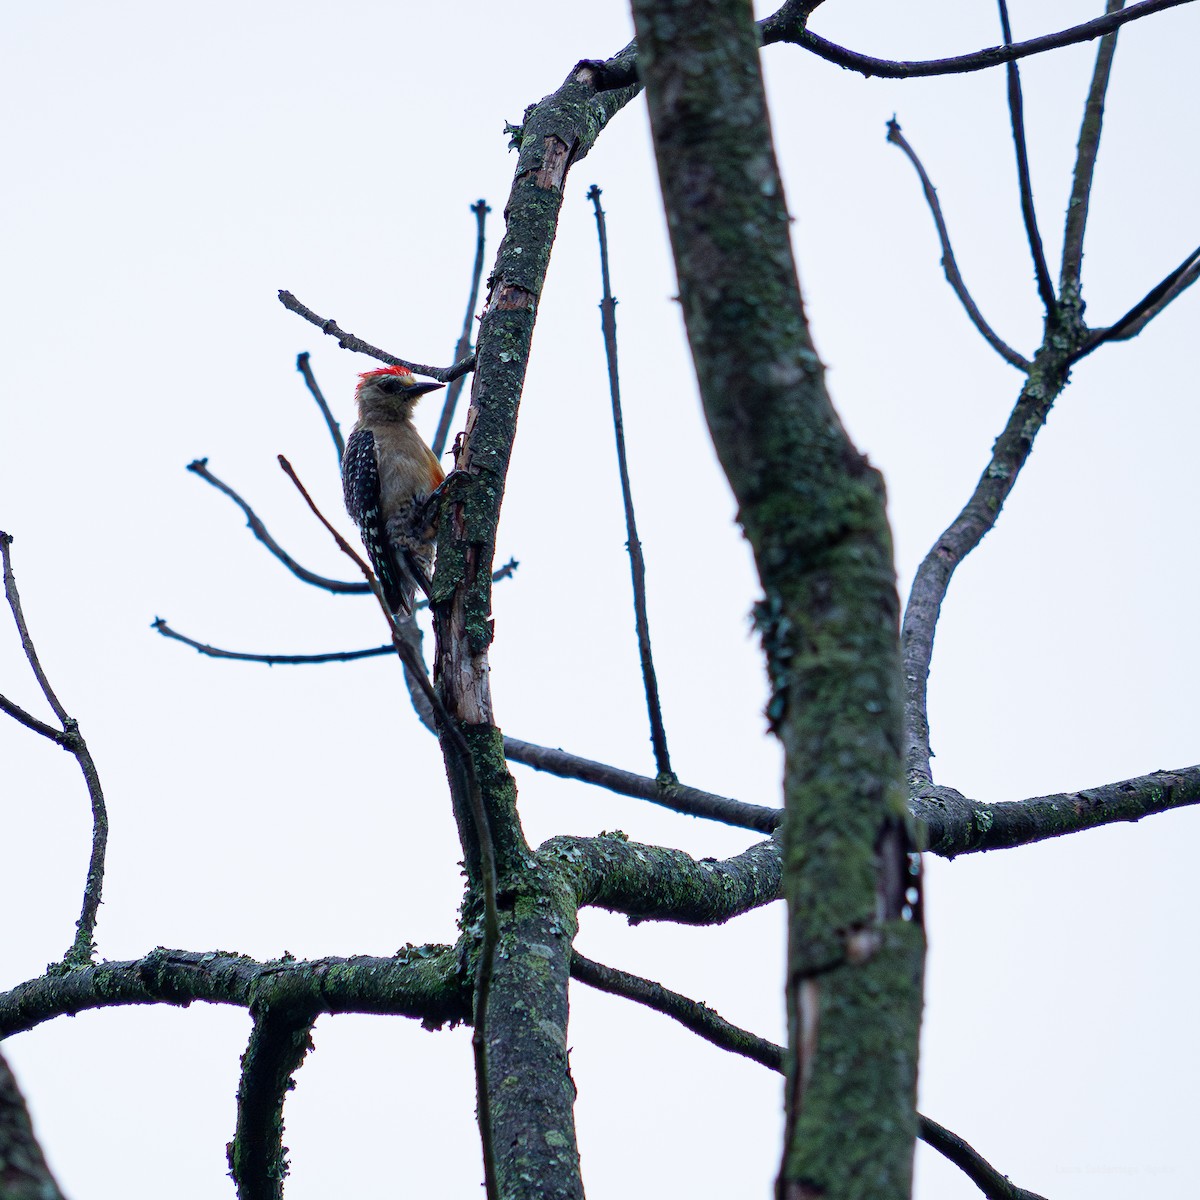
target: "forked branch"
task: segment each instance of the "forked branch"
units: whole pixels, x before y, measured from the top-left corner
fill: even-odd
[[[69,716],[52,688],[40,662],[25,620],[12,567],[11,552],[12,536],[0,530],[0,559],[2,566],[4,591],[26,658],[44,696],[61,725],[58,730],[34,717],[12,702],[0,695],[0,709],[26,727],[53,741],[73,755],[80,766],[89,795],[92,818],[91,850],[84,888],[80,917],[76,924],[76,936],[64,959],[67,964],[89,963],[95,950],[94,937],[103,886],[108,828],[106,805],[96,766],[75,719]]]

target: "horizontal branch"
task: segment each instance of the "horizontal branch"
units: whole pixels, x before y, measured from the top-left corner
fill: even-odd
[[[282,549],[270,534],[257,514],[239,494],[209,471],[207,458],[199,458],[188,464],[187,470],[196,475],[232,500],[242,511],[254,536],[294,575],[302,581],[336,594],[368,594],[370,589],[363,581],[345,581],[330,579],[310,571],[302,566]]]
[[[645,800],[684,814],[713,820],[770,834],[777,827],[782,817],[782,810],[748,803],[679,784],[668,784],[557,749],[528,743],[507,736],[503,739],[506,759],[564,778],[568,778],[602,787],[616,793]]]
[[[967,73],[988,69],[1033,55],[1093,40],[1130,22],[1187,3],[1192,0],[1142,0],[1126,9],[1099,17],[1061,31],[1005,46],[993,46],[971,53],[937,60],[911,61],[876,58],[847,49],[809,32],[787,6],[760,24],[764,45],[786,42],[793,43],[834,64],[870,77],[901,79]]]
[[[632,925],[647,920],[661,920],[693,925],[718,925],[782,897],[782,860],[779,844],[774,838],[755,844],[739,855],[723,860],[695,858],[680,850],[632,842],[623,833],[613,832],[589,838],[557,836],[542,844],[537,853],[547,866],[572,874],[580,907],[593,906],[625,914]]]
[[[157,616],[150,627],[163,636],[189,646],[208,657],[231,660],[257,662],[269,665],[312,665],[333,662],[353,661],[358,659],[395,654],[395,648],[391,643],[364,649],[304,655],[272,654],[230,651],[206,644],[179,633],[171,628],[165,619]]]
[[[470,990],[462,985],[458,950],[447,945],[408,946],[391,959],[365,956],[259,962],[243,955],[158,948],[139,959],[54,969],[0,994],[0,1039],[32,1029],[52,1019],[94,1009],[140,1004],[168,1004],[184,1008],[197,1001],[249,1008],[250,1004],[292,999],[307,988],[318,1012],[399,1015],[420,1019],[428,1029],[471,1020]]]
[[[340,347],[363,354],[390,365],[404,366],[415,374],[447,383],[473,370],[476,357],[472,354],[449,367],[436,367],[405,360],[376,347],[341,329],[334,320],[322,318],[304,305],[292,293],[281,289],[278,293],[279,301],[287,308],[318,328],[324,333],[337,339]]]
[[[926,826],[929,851],[950,859],[960,854],[1015,847],[1118,822],[1135,822],[1147,816],[1200,803],[1200,765],[1172,771],[1157,771],[1147,775],[1070,793],[1055,794],[1013,802],[985,804],[967,799],[952,788],[929,786],[910,802],[910,811]]]
[[[166,620],[157,616],[150,627],[168,639],[178,641],[195,649],[200,653],[212,658],[263,663],[267,665],[314,665],[390,655],[396,652],[392,643],[356,650],[326,652],[314,654],[277,654],[229,651],[191,638],[172,629]],[[515,560],[511,560],[492,574],[494,582],[510,577],[520,564]],[[418,611],[427,607],[427,601],[421,600],[413,607]],[[55,731],[46,726],[49,731],[46,736],[56,735],[54,740],[60,740]],[[0,710],[5,710],[5,700],[0,696]]]

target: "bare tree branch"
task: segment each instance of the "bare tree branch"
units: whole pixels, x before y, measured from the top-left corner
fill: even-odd
[[[770,834],[777,827],[782,817],[782,810],[747,803],[676,783],[669,784],[578,756],[562,750],[533,744],[504,736],[504,752],[509,760],[558,776],[595,785],[616,793],[645,800],[687,815],[709,819]]]
[[[719,925],[782,897],[782,862],[778,838],[767,839],[728,859],[696,859],[681,850],[632,842],[623,833],[612,832],[589,838],[562,836],[551,838],[537,850],[538,858],[548,866],[565,867],[574,878],[579,905],[599,907],[626,915],[632,925],[650,919],[693,925]]]
[[[900,629],[905,685],[905,724],[906,768],[911,792],[932,782],[930,762],[932,756],[927,705],[927,686],[936,630],[943,602],[955,569],[994,526],[1055,400],[1066,385],[1071,358],[1069,350],[1049,338],[1037,356],[1007,423],[994,444],[991,458],[966,505],[936,542],[917,569]]]
[[[572,960],[571,976],[596,989],[640,1003],[677,1021],[699,1036],[721,1048],[751,1059],[782,1074],[784,1052],[782,1047],[726,1021],[706,1005],[665,988],[657,982],[591,961],[575,951]],[[918,1114],[920,1138],[958,1167],[979,1187],[988,1200],[1044,1200],[1040,1196],[1016,1186],[988,1163],[964,1140],[928,1117]]]
[[[400,1015],[421,1020],[429,1029],[471,1020],[470,994],[463,982],[459,949],[448,945],[408,946],[391,957],[364,956],[259,962],[243,955],[158,948],[135,960],[70,966],[64,971],[55,969],[0,994],[0,1039],[29,1030],[56,1018],[102,1008],[149,1004],[185,1006],[197,1001],[248,1008],[255,999],[265,1002],[302,994],[320,997],[322,1012]]]
[[[405,360],[378,348],[341,329],[334,320],[321,318],[296,299],[290,292],[281,289],[278,294],[281,303],[290,310],[317,327],[324,333],[338,339],[339,346],[350,351],[363,354],[390,365],[400,365],[406,367],[415,374],[435,379],[441,382],[450,382],[474,368],[474,354],[446,368],[434,367]]]
[[[926,1116],[918,1114],[921,1139],[961,1169],[980,1189],[988,1200],[1044,1200],[1042,1196],[1012,1184],[1010,1180],[980,1156],[978,1152],[959,1136]]]
[[[243,511],[253,535],[294,575],[302,581],[336,594],[369,594],[370,588],[360,581],[343,581],[330,579],[310,571],[302,566],[282,549],[270,534],[261,520],[241,496],[209,471],[207,458],[199,458],[188,464],[187,469],[230,498]]]
[[[657,775],[665,783],[676,782],[676,776],[671,766],[651,645],[646,598],[645,563],[638,534],[627,459],[620,394],[615,312],[617,302],[611,292],[605,214],[600,203],[601,189],[593,184],[586,196],[593,204],[599,242],[603,297],[600,305],[620,481],[627,536],[627,548],[630,559],[636,632]]]
[[[1109,14],[1064,30],[1007,46],[990,47],[973,53],[943,59],[920,61],[891,60],[873,57],[839,46],[810,32],[802,25],[788,4],[775,15],[760,23],[763,45],[791,42],[834,64],[870,77],[901,79],[965,73],[988,69],[1036,54],[1095,39],[1128,23],[1164,10],[1192,2],[1192,0],[1143,0],[1120,12]]]
[[[60,735],[11,702],[0,697],[0,708],[28,728],[50,738],[72,754],[78,763],[88,791],[92,818],[91,850],[83,894],[80,919],[76,922],[76,935],[63,960],[70,965],[90,961],[95,949],[94,937],[103,886],[108,828],[106,805],[96,766],[75,719],[68,715],[53,690],[39,660],[23,614],[11,561],[12,536],[0,530],[0,559],[2,563],[4,590],[26,657],[44,695],[62,726]]]
[[[1008,104],[1017,165],[1021,210],[1034,267],[1038,290],[1048,317],[1053,315],[1058,307],[1036,218],[1023,117],[1023,101],[1018,67],[1014,59],[1006,63]],[[998,0],[1004,46],[1013,44],[1006,0]]]
[[[263,663],[267,665],[309,665],[348,661],[395,654],[395,647],[392,643],[359,650],[341,651],[304,655],[295,655],[237,652],[223,649],[198,641],[179,633],[171,628],[165,619],[157,616],[150,627],[163,636],[193,648],[205,656],[222,659]]]
[[[1139,333],[1174,300],[1200,277],[1200,247],[1196,248],[1178,267],[1110,327],[1093,331],[1071,358],[1072,363],[1088,355],[1099,346],[1107,342],[1129,339]]]
[[[241,1063],[241,1074],[237,1097],[237,1123],[234,1137],[227,1147],[227,1157],[239,1200],[282,1200],[284,1180],[289,1171],[283,1139],[283,1107],[288,1092],[294,1088],[294,1075],[313,1046],[311,1036],[315,1016],[309,1000],[296,1009],[283,1003],[272,1005],[250,1004],[255,1023]]]
[[[968,799],[952,788],[928,786],[910,801],[910,812],[925,825],[930,851],[951,859],[959,854],[1016,847],[1119,822],[1135,822],[1147,816],[1200,803],[1200,765],[1169,771],[1155,771],[1148,775],[1077,791],[996,804],[985,804]]]
[[[1083,248],[1095,167],[1101,134],[1105,102],[1118,35],[1114,31],[1100,40],[1078,139],[1072,189],[1067,210],[1063,254],[1060,275],[1060,291],[1063,301],[1078,300],[1083,254]],[[1124,0],[1107,0],[1106,14],[1118,13],[1124,6]]]
[[[477,224],[476,249],[468,300],[462,330],[454,352],[455,362],[461,362],[471,354],[471,337],[484,265],[486,216],[492,210],[483,199],[479,199],[470,207]],[[449,383],[445,394],[443,406],[431,448],[435,456],[440,458],[445,448],[458,400],[462,390],[465,375],[460,375]]]
[[[960,301],[969,318],[983,337],[1004,360],[1020,370],[1027,372],[1030,367],[1029,361],[996,334],[977,307],[960,274],[936,192],[922,163],[902,133],[900,126],[894,116],[887,124],[888,131],[887,140],[901,149],[916,170],[928,205],[934,220],[942,250],[942,264],[947,280]]]
[[[6,1059],[0,1054],[0,1194],[6,1200],[65,1200],[47,1163],[33,1127],[28,1108]]]
[[[869,1168],[874,1194],[906,1195],[911,1186],[924,938],[907,895],[920,884],[909,876],[909,839],[895,800],[903,785],[902,719],[893,556],[881,478],[854,446],[832,405],[807,321],[788,235],[788,212],[774,151],[751,5],[720,0],[633,0],[633,13],[659,176],[687,333],[706,419],[765,592],[755,611],[773,690],[767,713],[785,751],[782,856],[787,863],[789,1033],[785,1129],[778,1195],[851,1195]],[[875,1044],[888,1062],[883,1071],[850,1048]],[[858,956],[854,930],[871,946]],[[816,979],[814,964],[834,963]]]
[[[297,369],[302,375],[326,423],[336,449],[339,465],[344,454],[345,444],[339,424],[334,417],[315,378],[310,365],[310,355],[307,351],[299,354],[297,358]]]
[[[596,989],[634,1001],[672,1018],[704,1039],[721,1048],[751,1059],[773,1070],[782,1071],[783,1048],[767,1040],[731,1024],[706,1005],[675,992],[654,981],[595,962],[574,951],[571,964],[571,977]]]
[[[60,746],[67,748],[67,735],[61,730],[53,727],[40,720],[4,696],[0,694],[0,711],[9,716],[25,727]]]

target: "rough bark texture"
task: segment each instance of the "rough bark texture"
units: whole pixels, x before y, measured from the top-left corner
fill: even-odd
[[[480,325],[470,404],[440,525],[437,566],[430,599],[437,643],[434,676],[451,719],[457,721],[470,749],[484,814],[477,818],[465,801],[463,787],[451,787],[471,887],[477,891],[483,879],[482,838],[492,844],[502,908],[498,944],[488,963],[488,999],[476,1031],[486,1049],[486,1089],[496,1190],[507,1200],[528,1197],[583,1197],[573,1114],[574,1093],[566,1058],[567,993],[575,909],[558,875],[540,875],[519,824],[514,781],[508,771],[490,696],[488,650],[493,634],[490,603],[495,539],[533,332],[569,167],[589,149],[608,118],[635,93],[631,89],[598,99],[599,64],[580,63],[556,92],[529,108],[514,137],[519,159],[505,212],[506,230],[499,248]],[[446,760],[454,779],[453,753]]]
[[[789,911],[787,1128],[779,1196],[898,1197],[910,1192],[923,941],[906,853],[896,596],[882,481],[852,446],[829,402],[821,367],[809,337],[788,236],[788,217],[773,151],[750,6],[713,0],[634,0],[640,76],[645,83],[681,298],[704,406],[717,451],[739,502],[739,518],[753,549],[765,594],[758,615],[772,681],[771,720],[785,747],[784,870]]]
[[[46,1161],[36,1137],[26,1105],[15,1078],[5,1059],[0,1055],[0,1196],[5,1200],[64,1200]]]
[[[568,989],[573,939],[577,931],[576,898],[559,872],[531,871],[518,896],[508,898],[511,907],[502,917],[486,1030],[493,1141],[501,1197],[537,1197],[541,1200],[582,1200],[583,1192],[573,1114],[575,1090],[567,1059]]]

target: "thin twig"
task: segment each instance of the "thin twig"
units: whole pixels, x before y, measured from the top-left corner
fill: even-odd
[[[1193,0],[1143,0],[1120,12],[1106,15],[1064,30],[1007,46],[989,47],[972,53],[935,60],[915,61],[891,60],[865,55],[838,45],[816,35],[787,18],[783,11],[760,23],[763,44],[791,42],[834,64],[870,77],[901,79],[967,73],[988,69],[1033,55],[1092,40],[1135,20],[1188,3]]]
[[[781,1046],[730,1023],[706,1005],[668,989],[655,981],[595,962],[575,951],[572,956],[571,977],[599,990],[637,1002],[673,1019],[712,1044],[751,1059],[782,1074],[784,1050]],[[1014,1185],[959,1136],[918,1112],[918,1136],[964,1172],[990,1200],[1044,1200],[1040,1196]]]
[[[655,981],[595,962],[574,951],[571,962],[571,977],[594,988],[629,999],[670,1017],[714,1045],[749,1058],[773,1070],[782,1071],[782,1047],[731,1024],[706,1005],[670,990]]]
[[[339,424],[334,417],[313,374],[310,363],[310,354],[306,351],[297,355],[297,369],[302,375],[309,390],[317,404],[325,421],[335,446],[339,464],[344,454],[345,444]]]
[[[0,711],[12,718],[25,727],[62,747],[67,748],[67,735],[60,730],[43,722],[4,696],[0,694]]]
[[[922,1114],[918,1114],[919,1137],[964,1172],[989,1200],[1045,1200],[1042,1196],[1017,1186],[990,1164],[961,1137]]]
[[[1023,117],[1023,102],[1019,71],[1015,61],[1009,61],[1006,65],[1008,99],[1011,126],[1016,156],[1021,209],[1034,266],[1038,290],[1048,315],[1053,316],[1057,303],[1036,218]],[[1011,28],[1006,0],[998,0],[1004,46],[1012,45]]]
[[[391,655],[396,651],[392,643],[363,649],[312,654],[277,654],[238,652],[223,649],[195,640],[172,629],[165,618],[156,617],[151,626],[160,635],[192,647],[202,654],[212,658],[263,663],[267,665],[315,665]],[[62,735],[51,727],[45,726],[0,695],[0,710],[7,712],[32,729],[61,743]],[[516,560],[511,560],[492,574],[494,582],[510,577],[520,565]],[[428,606],[428,602],[423,600],[416,603],[414,607],[418,611]]]
[[[676,777],[671,766],[651,646],[646,599],[645,564],[637,529],[626,450],[621,406],[615,316],[616,301],[611,291],[605,215],[600,203],[601,189],[594,183],[586,195],[593,205],[599,244],[603,296],[600,306],[612,410],[614,431],[631,569],[635,622],[657,777],[665,783],[676,782]]]
[[[165,619],[157,616],[150,627],[166,638],[178,641],[211,658],[262,663],[269,665],[313,665],[334,662],[343,662],[394,654],[396,649],[391,643],[365,649],[322,653],[307,655],[293,655],[239,652],[226,650],[198,641],[179,633],[171,628]]]
[[[475,257],[469,294],[462,330],[454,352],[455,362],[461,361],[471,354],[471,338],[484,264],[486,216],[491,212],[490,206],[481,198],[470,207],[476,218],[477,229]],[[447,386],[442,410],[431,448],[435,456],[440,458],[445,448],[458,400],[464,384],[464,376],[459,376]]]
[[[1064,300],[1073,296],[1077,301],[1080,284],[1084,240],[1107,91],[1116,47],[1117,35],[1115,31],[1100,40],[1079,134],[1071,195],[1068,203],[1060,278],[1060,292]],[[1109,15],[1124,8],[1124,0],[1108,0],[1106,10]]]
[[[228,1162],[239,1200],[281,1200],[288,1167],[283,1138],[283,1106],[288,1093],[294,1086],[293,1076],[313,1046],[311,1035],[315,1014],[308,1008],[295,1011],[286,1005],[275,1006],[252,1003],[253,1029],[241,1063],[241,1075],[237,1095],[237,1120],[234,1138],[227,1148]]]
[[[772,833],[782,818],[782,810],[747,803],[676,783],[669,784],[578,756],[559,749],[537,745],[504,736],[504,750],[507,759],[546,773],[595,785],[616,793],[648,801],[683,814],[712,820],[765,833]]]
[[[300,565],[274,540],[257,514],[239,494],[209,471],[207,458],[200,458],[187,465],[187,469],[230,498],[242,511],[253,534],[291,573],[304,582],[336,594],[367,594],[371,589],[363,582],[334,580],[317,574]]]
[[[64,726],[70,718],[53,690],[39,660],[22,611],[11,564],[11,552],[12,536],[0,530],[0,556],[2,554],[5,595],[14,619],[24,654],[43,694],[57,718]]]
[[[400,358],[376,347],[341,329],[334,320],[321,318],[296,299],[290,292],[281,289],[278,294],[281,303],[290,310],[317,327],[324,333],[337,339],[339,346],[357,353],[361,353],[390,365],[400,365],[406,367],[415,374],[435,379],[441,382],[450,382],[474,369],[474,354],[444,368],[411,362]]]
[[[83,774],[89,797],[92,817],[91,850],[82,901],[80,917],[76,924],[76,937],[63,959],[68,964],[82,964],[90,962],[95,950],[94,936],[103,887],[108,827],[106,805],[96,766],[75,719],[68,715],[55,694],[41,666],[24,618],[11,561],[12,536],[0,530],[0,557],[2,561],[4,590],[26,657],[43,693],[62,726],[60,734],[7,700],[0,704],[1,709],[27,727],[53,740],[75,757]]]
[[[976,305],[960,274],[936,192],[929,177],[918,156],[903,135],[895,116],[887,124],[887,140],[898,147],[906,155],[918,174],[926,200],[934,220],[942,250],[942,264],[946,278],[976,329],[1001,357],[1019,370],[1028,371],[1031,363],[997,335]]]
[[[301,494],[311,511],[336,541],[337,546],[360,568],[389,624],[396,651],[426,695],[437,720],[439,736],[449,771],[451,788],[464,796],[473,819],[478,846],[484,905],[483,933],[475,981],[472,1040],[477,1082],[477,1112],[484,1159],[487,1200],[500,1200],[492,1138],[486,1038],[486,1014],[499,928],[496,861],[492,835],[471,750],[462,733],[425,674],[424,666],[385,600],[378,579],[364,561],[319,510],[287,459],[279,454],[279,463]]]
[[[1070,359],[1073,364],[1106,342],[1129,339],[1139,333],[1177,297],[1200,278],[1200,247],[1197,247],[1182,263],[1110,327],[1094,331]]]

